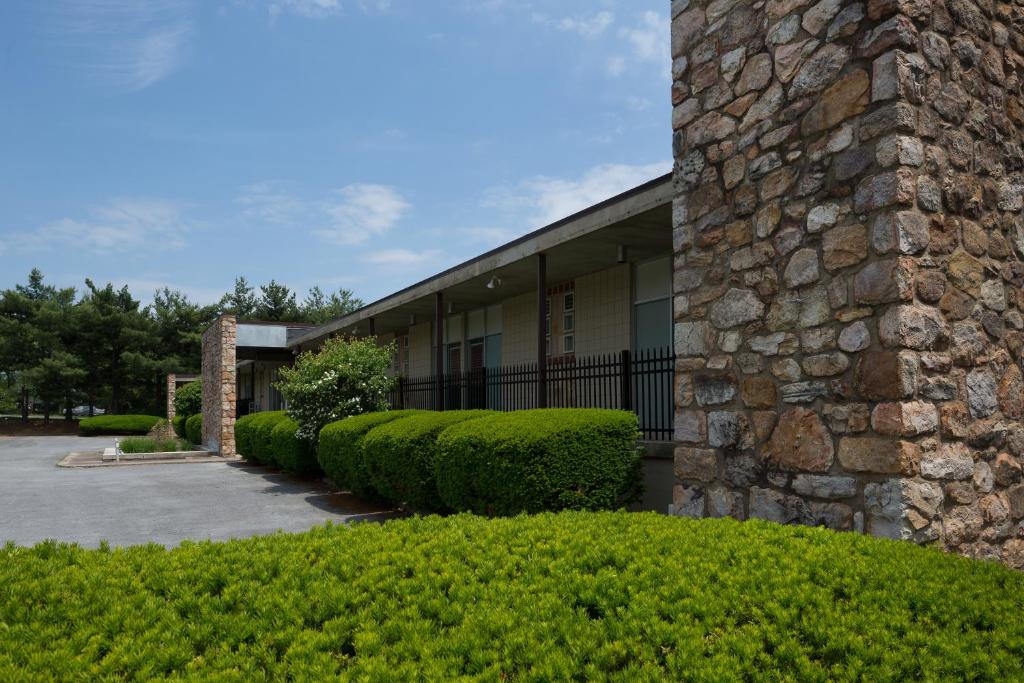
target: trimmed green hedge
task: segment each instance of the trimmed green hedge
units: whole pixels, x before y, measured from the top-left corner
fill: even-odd
[[[396,503],[405,503],[417,510],[443,511],[447,508],[438,495],[434,473],[438,435],[450,426],[495,414],[491,411],[474,410],[468,411],[426,412],[391,421],[376,427],[367,433],[362,441],[364,463],[372,486],[384,499]]]
[[[196,414],[188,417],[185,423],[186,439],[195,445],[202,445],[202,414]]]
[[[181,415],[175,415],[171,422],[173,430],[178,437],[183,439],[187,438],[186,431],[186,422],[189,416]]]
[[[163,418],[147,415],[105,415],[81,419],[78,424],[80,432],[85,436],[112,435],[146,435]]]
[[[461,515],[320,528],[298,535],[281,534],[222,543],[186,542],[171,550],[155,545],[112,550],[86,550],[48,542],[29,550],[9,545],[0,550],[0,680],[175,680],[548,681],[781,681],[1024,680],[1024,573],[903,543],[820,529],[728,520],[690,520],[650,514],[572,512],[498,519]]]
[[[236,448],[238,454],[255,463],[267,465],[274,464],[270,439],[273,428],[282,420],[287,418],[286,411],[270,411],[250,414],[237,420],[235,426]]]
[[[416,410],[403,410],[386,412],[368,413],[350,417],[327,425],[320,431],[318,458],[321,467],[328,477],[338,486],[360,496],[374,498],[377,494],[371,484],[365,466],[361,444],[363,436],[373,428],[391,421],[423,412]]]
[[[195,380],[184,385],[176,390],[173,403],[176,415],[180,414],[188,417],[202,412],[202,380]]]
[[[299,424],[288,416],[275,423],[270,435],[270,449],[274,464],[286,471],[306,475],[313,475],[321,472],[316,455],[316,449],[305,440],[297,437],[296,433],[299,428]]]
[[[630,412],[598,409],[547,409],[505,413],[454,425],[439,435],[435,474],[441,500],[452,509],[490,515],[500,515],[568,509],[614,509],[636,497],[640,490],[640,457],[637,442],[640,435],[636,415]]]

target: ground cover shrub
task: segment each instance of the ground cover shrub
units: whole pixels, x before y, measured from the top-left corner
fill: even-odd
[[[270,449],[273,462],[283,470],[303,475],[314,475],[321,472],[315,450],[307,440],[298,437],[299,424],[294,420],[286,416],[282,419],[277,421],[270,433]]]
[[[78,425],[81,433],[85,436],[112,435],[145,435],[163,419],[157,416],[141,415],[104,415],[80,419]]]
[[[371,498],[378,495],[372,485],[365,465],[361,446],[362,438],[373,428],[391,421],[423,412],[416,410],[405,410],[369,413],[350,417],[332,423],[324,427],[320,434],[317,458],[321,467],[329,479],[341,488],[363,497]]]
[[[189,416],[177,414],[171,421],[172,427],[175,434],[179,437],[183,439],[187,437],[186,432],[186,422]]]
[[[398,504],[405,503],[418,511],[443,511],[447,508],[438,495],[434,472],[438,435],[450,426],[494,414],[492,411],[478,410],[461,411],[424,412],[388,422],[370,430],[362,440],[363,459],[371,485],[385,500]]]
[[[729,520],[691,520],[651,514],[566,512],[494,520],[466,515],[319,528],[299,535],[281,534],[222,543],[186,542],[171,550],[154,545],[120,549],[87,550],[53,543],[0,549],[0,680],[191,680],[586,681],[857,681],[942,680],[1005,681],[1024,680],[1024,573],[908,544],[811,528]]]
[[[192,415],[199,414],[202,412],[202,384],[200,380],[195,380],[182,386],[175,391],[175,397],[173,402],[175,411],[175,415],[181,415],[187,418]]]
[[[438,436],[435,474],[440,498],[450,509],[489,515],[501,515],[567,509],[614,509],[636,497],[640,489],[640,455],[636,443],[640,435],[636,415],[626,411],[595,409],[541,409],[498,414],[451,426]]]
[[[286,411],[269,411],[250,414],[238,419],[235,425],[236,449],[239,454],[254,463],[267,465],[274,464],[270,440],[273,429],[279,421],[287,418]]]
[[[202,414],[196,414],[187,418],[185,425],[186,437],[191,444],[202,445]]]
[[[394,345],[380,346],[374,338],[364,339],[335,338],[327,340],[319,350],[304,352],[297,357],[293,366],[280,368],[281,380],[275,384],[287,402],[289,415],[299,423],[298,437],[306,439],[315,447],[321,430],[325,425],[351,415],[387,410],[388,395],[394,381],[390,374]]]
[[[145,437],[129,437],[118,442],[121,452],[126,453],[154,453],[184,451],[190,450],[189,444],[185,441],[178,439],[157,438]]]

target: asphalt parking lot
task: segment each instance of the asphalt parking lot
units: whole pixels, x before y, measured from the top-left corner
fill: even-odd
[[[113,445],[113,439],[70,436],[31,436],[23,437],[0,437],[0,544],[8,541],[27,546],[50,538],[96,548],[104,540],[115,546],[150,543],[174,545],[186,539],[228,539],[283,531],[296,532],[327,522],[369,521],[387,518],[389,513],[366,504],[319,481],[301,480],[264,468],[235,463],[152,464],[93,468],[60,468],[55,465],[70,452],[101,449]]]

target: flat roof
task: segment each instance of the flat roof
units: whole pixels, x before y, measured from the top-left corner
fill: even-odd
[[[612,265],[615,261],[615,249],[619,244],[642,255],[653,245],[671,250],[671,232],[672,174],[668,173],[518,238],[378,300],[331,322],[296,336],[288,344],[295,346],[319,339],[401,306],[413,303],[442,291],[496,274],[504,281],[500,294],[503,298],[534,289],[535,284],[521,266],[526,259],[603,230],[602,239],[595,239],[595,249],[590,254],[578,249],[559,255],[567,261],[572,259],[583,273],[600,269],[600,264]],[[484,295],[460,286],[461,302],[485,306]],[[559,282],[559,264],[548,258],[549,283]],[[430,311],[421,304],[415,308],[426,316]],[[667,219],[669,231],[663,230]],[[616,225],[621,229],[608,231]]]

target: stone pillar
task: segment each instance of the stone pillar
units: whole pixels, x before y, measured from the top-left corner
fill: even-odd
[[[672,5],[675,298],[675,343],[678,360],[674,510],[677,514],[766,518],[925,542],[1024,568],[1024,424],[1024,378],[1020,369],[1024,338],[1024,181],[1024,104],[1021,97],[1024,8],[1017,4],[963,0],[766,0],[675,0]]]
[[[176,393],[176,375],[172,373],[167,375],[166,387],[167,399],[167,405],[166,409],[167,419],[169,422],[173,420],[175,416],[175,410],[174,401]]]
[[[203,446],[224,456],[236,455],[234,431],[236,408],[236,349],[237,317],[232,315],[221,315],[202,336],[202,405],[203,425],[202,430]]]

